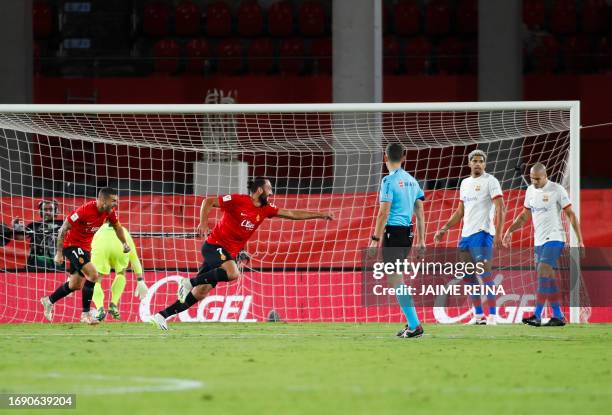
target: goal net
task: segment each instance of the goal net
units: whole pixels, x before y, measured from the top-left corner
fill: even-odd
[[[293,221],[276,218],[265,220],[245,247],[251,261],[243,262],[243,278],[231,284],[220,284],[205,301],[178,316],[181,321],[364,321],[393,322],[402,320],[397,304],[367,306],[363,303],[362,256],[374,228],[380,181],[386,172],[382,155],[388,142],[401,142],[407,149],[406,170],[415,176],[425,192],[426,243],[431,247],[434,234],[459,205],[458,190],[461,179],[469,175],[466,156],[477,147],[487,154],[486,170],[500,181],[508,213],[506,227],[522,208],[530,165],[538,161],[547,165],[549,178],[566,186],[579,213],[578,102],[510,102],[506,103],[261,105],[56,105],[0,106],[0,168],[3,235],[0,251],[0,322],[44,321],[39,300],[68,277],[47,260],[53,256],[57,226],[72,210],[96,196],[97,189],[108,185],[119,189],[119,219],[135,239],[149,293],[142,301],[133,295],[135,279],[129,272],[119,307],[123,321],[140,321],[175,301],[178,277],[193,276],[202,260],[200,249],[203,239],[195,234],[202,198],[233,193],[246,193],[247,180],[255,176],[269,177],[274,187],[273,203],[282,208],[335,211],[336,221]],[[518,310],[536,291],[537,279],[526,255],[504,250],[496,253],[511,268],[496,270],[496,278],[521,298],[505,299],[499,315],[509,322],[520,321]],[[447,307],[419,307],[425,321],[461,321],[469,307],[468,303]],[[75,293],[55,305],[55,321],[75,321],[81,312],[80,293]],[[515,233],[512,245],[518,249],[533,247],[531,225]],[[588,302],[582,294],[574,299],[572,321],[588,318]],[[100,281],[106,297],[103,306],[107,308],[113,272]],[[457,247],[460,226],[450,231],[443,245]],[[212,228],[223,212],[214,208],[210,223]]]

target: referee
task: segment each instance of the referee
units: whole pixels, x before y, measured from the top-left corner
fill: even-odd
[[[379,199],[380,203],[374,233],[371,238],[370,248],[377,249],[382,241],[384,262],[403,261],[407,256],[413,243],[413,226],[412,221],[413,211],[416,216],[417,232],[416,246],[422,252],[425,247],[425,231],[423,207],[424,193],[415,178],[402,168],[405,159],[403,146],[398,143],[392,143],[387,146],[384,158],[389,174],[382,179]],[[401,289],[406,289],[400,274],[388,274],[389,287],[400,288],[397,296],[397,300],[407,320],[406,327],[397,333],[397,337],[410,338],[423,336],[423,329],[418,318],[412,298],[407,292],[402,293]]]

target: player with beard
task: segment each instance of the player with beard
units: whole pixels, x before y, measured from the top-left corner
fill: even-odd
[[[258,177],[248,183],[249,195],[233,194],[205,199],[201,204],[199,231],[201,235],[209,235],[202,247],[202,254],[205,260],[194,278],[184,278],[180,281],[177,301],[153,316],[152,322],[164,331],[168,329],[166,321],[170,316],[180,313],[205,298],[218,283],[236,280],[240,275],[236,259],[240,251],[262,222],[267,218],[277,217],[295,220],[320,219],[333,220],[335,215],[331,212],[317,212],[285,209],[279,208],[268,202],[268,197],[273,194],[271,183],[267,178]],[[224,214],[210,234],[208,224],[209,214],[213,207],[220,208]]]
[[[66,219],[58,232],[57,241],[57,248],[54,260],[58,265],[64,263],[65,259],[69,259],[70,265],[68,272],[70,276],[69,281],[62,284],[52,293],[40,299],[44,309],[44,315],[47,320],[52,321],[54,304],[74,291],[82,289],[82,299],[83,311],[81,315],[81,322],[89,324],[96,324],[100,322],[89,314],[90,305],[95,285],[98,279],[97,269],[90,259],[91,243],[96,231],[108,220],[123,247],[124,253],[128,253],[131,249],[126,240],[123,228],[117,218],[116,210],[118,202],[118,198],[116,189],[106,187],[99,191],[97,199],[84,204],[70,214]]]

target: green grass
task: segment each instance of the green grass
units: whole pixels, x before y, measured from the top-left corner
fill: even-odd
[[[476,327],[435,325],[426,327],[426,336],[420,339],[398,339],[393,337],[399,325],[369,324],[174,324],[169,332],[161,332],[145,324],[105,324],[95,327],[71,324],[0,325],[0,392],[29,393],[48,392],[77,393],[77,410],[50,413],[89,414],[236,414],[414,414],[515,414],[519,413],[572,414],[609,413],[612,403],[612,325],[574,325],[562,328],[536,328],[521,326]],[[188,379],[193,389],[154,391],[150,389],[182,387]],[[45,413],[40,410],[21,410],[13,413]]]

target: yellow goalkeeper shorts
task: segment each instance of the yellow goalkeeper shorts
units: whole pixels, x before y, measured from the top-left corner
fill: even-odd
[[[91,261],[99,274],[106,275],[110,274],[112,268],[115,272],[125,270],[129,264],[129,253],[118,252],[114,249],[106,249],[102,248],[100,249],[92,249],[91,256]]]

